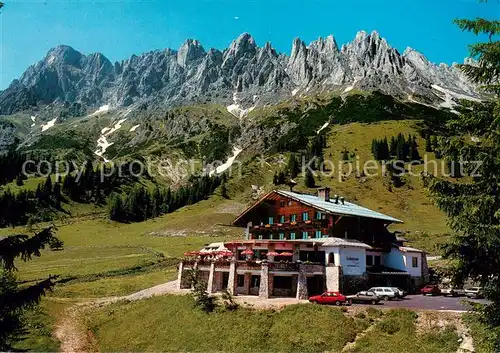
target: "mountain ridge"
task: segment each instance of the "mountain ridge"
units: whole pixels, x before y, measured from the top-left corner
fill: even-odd
[[[432,86],[438,86],[462,95],[477,97],[475,88],[455,65],[436,65],[428,61],[424,55],[408,47],[402,55],[375,31],[370,33],[359,31],[353,41],[339,47],[334,36],[320,37],[307,45],[299,38],[294,39],[290,55],[277,52],[268,42],[260,48],[250,33],[243,33],[224,50],[212,49],[206,50],[197,39],[187,39],[178,50],[168,49],[151,51],[113,63],[102,53],[84,54],[64,44],[51,49],[43,59],[32,65],[4,91],[0,92],[0,114],[9,114],[41,104],[50,104],[56,102],[79,102],[91,107],[107,104],[116,107],[125,107],[138,102],[146,102],[154,105],[171,106],[204,103],[218,103],[235,107],[241,111],[235,115],[244,116],[243,108],[276,103],[300,92],[301,94],[336,90],[346,92],[354,88],[371,91],[376,90],[402,98],[418,99],[438,105],[445,99]]]

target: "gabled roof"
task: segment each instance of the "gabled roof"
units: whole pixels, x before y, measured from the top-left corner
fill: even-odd
[[[383,220],[392,223],[404,223],[400,220],[369,209],[346,201],[344,201],[344,204],[340,203],[335,203],[335,200],[332,199],[328,202],[321,199],[317,196],[306,194],[301,194],[293,192],[280,190],[276,190],[277,193],[283,196],[289,197],[305,204],[311,206],[320,210],[339,215],[345,215],[350,216],[370,218]]]

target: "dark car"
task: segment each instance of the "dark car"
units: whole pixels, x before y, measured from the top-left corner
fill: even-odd
[[[379,303],[381,299],[372,291],[361,291],[354,295],[347,296],[347,300],[351,303],[368,303],[374,305]]]
[[[333,304],[338,306],[344,304],[349,304],[346,297],[342,294],[338,292],[325,292],[325,293],[315,296],[311,296],[308,301],[314,303],[319,304]]]
[[[429,295],[427,294],[434,295],[440,295],[441,293],[441,292],[440,288],[436,285],[427,285],[421,289],[420,293],[424,295]]]

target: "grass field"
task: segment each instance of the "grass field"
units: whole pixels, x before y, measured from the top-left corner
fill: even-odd
[[[366,335],[360,337],[351,348],[351,352],[428,352],[445,353],[454,352],[458,346],[458,337],[453,326],[442,329],[433,328],[423,332],[417,332],[417,314],[404,310],[384,311],[385,315],[374,309],[354,316],[345,314],[341,309],[325,306],[306,304],[292,305],[278,311],[266,310],[239,309],[235,312],[219,312],[208,314],[194,308],[191,296],[165,296],[137,302],[119,303],[95,312],[88,318],[88,324],[96,339],[99,349],[103,351],[170,351],[267,352],[340,352],[345,345],[355,340],[358,334],[366,330]],[[140,328],[136,325],[141,322]]]
[[[102,214],[103,209],[84,204],[70,204],[71,216],[56,220],[57,236],[65,243],[62,251],[42,250],[42,256],[26,263],[18,262],[18,277],[23,281],[35,281],[56,273],[63,281],[42,302],[41,309],[28,313],[28,337],[20,343],[19,349],[42,351],[56,351],[59,343],[49,335],[65,307],[83,299],[124,295],[174,279],[177,261],[185,251],[196,250],[208,243],[243,237],[243,229],[227,226],[252,200],[250,185],[260,185],[267,191],[278,188],[272,184],[273,168],[257,167],[256,163],[243,165],[243,174],[230,179],[228,187],[231,200],[226,200],[216,196],[170,214],[140,223],[122,224],[110,221]],[[101,350],[146,350],[199,351],[203,349],[233,351],[337,351],[373,322],[370,318],[352,318],[333,308],[294,306],[280,312],[241,310],[236,313],[219,313],[209,316],[193,311],[187,298],[165,297],[133,303],[119,303],[95,313],[88,322],[95,334]],[[449,238],[445,217],[430,201],[418,177],[407,178],[405,186],[388,190],[382,177],[364,178],[349,177],[340,181],[336,174],[332,177],[315,178],[318,186],[330,186],[333,192],[342,195],[348,200],[401,219],[406,223],[390,228],[405,231],[405,238],[412,240],[411,245],[428,251],[432,254],[439,254],[438,246]],[[411,314],[401,313],[386,317],[357,343],[355,352],[377,352],[382,341],[387,345],[387,352],[395,352],[397,346],[407,343],[418,352],[445,352],[448,347],[443,341],[457,342],[452,331],[441,330],[422,336],[422,346],[417,346],[414,318]],[[371,158],[370,147],[373,138],[390,137],[399,133],[419,135],[414,121],[392,121],[373,124],[353,124],[331,127],[327,147],[324,151],[325,158],[340,159],[341,151],[345,148],[357,155],[361,162]],[[30,232],[21,227],[13,229],[0,229],[0,236]],[[402,330],[388,334],[383,320],[401,325]],[[303,181],[299,176],[296,191],[315,192],[303,186]],[[424,141],[418,138],[420,154],[424,155]],[[35,181],[29,181],[24,188],[36,187]],[[330,327],[341,327],[341,330],[326,330]]]

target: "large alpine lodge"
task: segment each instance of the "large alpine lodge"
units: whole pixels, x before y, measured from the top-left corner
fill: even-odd
[[[426,255],[423,251],[405,245],[404,240],[388,230],[389,225],[403,222],[397,219],[346,201],[337,195],[330,197],[330,188],[319,188],[316,196],[289,191],[273,190],[239,215],[231,224],[245,229],[245,239],[211,244],[200,250],[186,253],[186,259],[179,264],[178,285],[181,289],[191,287],[189,271],[196,269],[199,279],[206,284],[208,293],[218,292],[226,289],[236,295],[255,295],[263,298],[276,297],[294,297],[301,299],[327,291],[339,291],[347,295],[374,286],[384,286],[399,287],[412,292],[428,282],[428,271]]]

